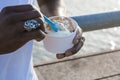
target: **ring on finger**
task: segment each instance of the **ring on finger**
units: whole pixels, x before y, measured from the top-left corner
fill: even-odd
[[[32,19],[30,20],[25,21],[24,26],[24,28],[26,31],[30,31],[38,28],[41,24],[37,22],[37,20]]]

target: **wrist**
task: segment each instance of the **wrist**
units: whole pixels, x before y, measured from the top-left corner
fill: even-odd
[[[48,7],[47,5],[42,5],[40,8],[41,12],[48,17],[53,16],[65,16],[66,15],[66,11],[65,7],[61,6],[57,7],[58,8],[53,8],[53,9]]]
[[[38,3],[40,7],[42,13],[48,17],[53,16],[65,16],[66,12],[65,14],[66,10],[65,9],[65,5],[63,1],[64,0],[44,0],[44,3],[40,5],[40,2]],[[40,1],[42,0],[37,0]]]

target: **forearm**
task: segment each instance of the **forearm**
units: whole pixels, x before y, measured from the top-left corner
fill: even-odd
[[[38,2],[38,4],[40,8],[42,13],[47,16],[49,17],[52,16],[64,16],[65,14],[65,6],[63,0],[37,0]]]

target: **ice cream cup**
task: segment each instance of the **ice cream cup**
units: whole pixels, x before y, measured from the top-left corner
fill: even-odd
[[[62,54],[63,53],[68,49],[72,48],[74,44],[72,43],[74,38],[76,34],[76,32],[79,26],[78,25],[76,21],[70,18],[66,17],[65,18],[69,19],[72,23],[74,27],[74,31],[69,34],[71,35],[64,36],[60,36],[55,33],[57,36],[46,34],[46,36],[44,40],[43,41],[44,47],[47,51],[57,54],[57,53],[61,53]],[[50,17],[50,19],[52,19],[56,17],[62,17],[60,16],[53,16],[55,17]]]

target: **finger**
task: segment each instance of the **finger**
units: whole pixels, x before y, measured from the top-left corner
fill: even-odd
[[[38,11],[34,10],[25,12],[17,13],[10,14],[7,16],[6,17],[9,23],[13,24],[21,21],[25,21],[31,19],[33,19],[41,17],[40,13]]]
[[[10,6],[3,8],[1,12],[5,14],[16,12],[22,12],[34,10],[34,8],[30,5],[19,5],[15,6]]]
[[[25,31],[24,24],[25,24],[25,20],[24,22],[22,21],[13,25],[15,26],[15,27],[18,32],[22,32]],[[36,28],[37,29],[39,29],[43,31],[44,32],[45,32],[43,20],[40,18],[35,18],[37,19],[33,19],[35,20],[41,25]]]
[[[44,32],[45,32],[45,27],[43,18],[36,18],[35,21],[36,19],[39,24],[40,22],[40,27],[38,28]]]
[[[85,39],[83,36],[78,42],[76,45],[75,45],[70,49],[65,52],[65,56],[67,56],[65,57],[73,55],[79,51],[82,47],[84,43]]]
[[[74,45],[78,43],[78,39],[79,31],[78,29],[76,32],[75,38],[74,36],[73,43]]]
[[[14,26],[17,32],[21,32],[25,31],[24,24],[24,22],[22,20],[21,22],[14,24]]]
[[[76,34],[72,42],[75,46],[78,42],[78,35]]]
[[[45,37],[45,33],[41,30],[35,30],[27,32],[26,32],[22,34],[22,36],[24,39],[30,41],[28,40],[36,39],[43,40]]]
[[[73,40],[73,44],[76,45],[78,43],[78,39],[80,39],[82,35],[82,31],[78,28],[77,32],[76,30],[76,35]]]
[[[61,59],[65,57],[65,54],[56,54],[57,59]]]

